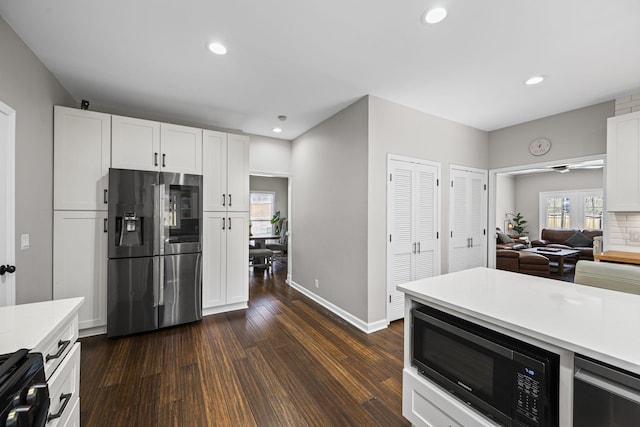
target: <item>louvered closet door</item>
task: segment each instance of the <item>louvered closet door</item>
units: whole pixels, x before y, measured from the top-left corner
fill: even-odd
[[[438,172],[436,167],[427,165],[416,165],[416,194],[414,207],[415,217],[415,239],[418,243],[416,253],[414,265],[414,275],[413,280],[416,280],[436,275],[436,265],[440,265],[437,256],[437,211],[435,208],[437,205],[437,186]]]
[[[387,320],[391,321],[404,317],[404,294],[396,290],[397,285],[411,281],[413,276],[414,264],[413,213],[414,164],[410,163],[391,160],[390,165],[390,180],[388,188],[389,241],[388,256],[388,280]]]
[[[486,173],[479,171],[460,170],[451,168],[450,197],[449,272],[453,272],[486,265],[485,247],[486,243]]]
[[[437,185],[439,177],[439,167],[396,160],[389,160],[388,206],[388,234],[387,293],[387,320],[391,321],[404,317],[404,294],[396,289],[396,285],[439,274],[439,261],[437,239],[438,226],[437,215]]]

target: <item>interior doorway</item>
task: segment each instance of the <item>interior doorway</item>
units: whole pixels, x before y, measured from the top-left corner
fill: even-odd
[[[283,221],[287,220],[285,229],[287,250],[278,256],[276,262],[287,262],[287,283],[289,283],[291,276],[291,232],[292,228],[291,201],[291,176],[281,175],[250,174],[250,193],[257,197],[252,198],[260,201],[259,209],[254,209],[250,206],[251,233],[257,237],[268,234],[280,236],[283,230],[279,229],[283,226]],[[279,219],[273,218],[277,215]]]
[[[15,111],[4,103],[0,102],[0,202],[0,248],[0,293],[0,306],[15,305],[15,290],[16,274],[13,272],[15,268],[15,121]]]

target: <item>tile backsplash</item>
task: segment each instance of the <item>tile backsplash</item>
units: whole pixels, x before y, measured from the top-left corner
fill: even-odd
[[[605,235],[605,250],[617,250],[633,252],[640,252],[640,212],[608,212],[608,226]]]
[[[617,98],[615,101],[615,114],[616,116],[633,112],[640,111],[640,92],[636,92],[625,97]]]

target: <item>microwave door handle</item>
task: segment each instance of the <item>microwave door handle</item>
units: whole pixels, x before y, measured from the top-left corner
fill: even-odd
[[[504,357],[511,360],[513,359],[513,351],[496,343],[461,329],[455,326],[425,314],[418,311],[414,311],[414,315],[422,320],[448,332],[461,337],[464,339],[491,351]]]
[[[582,368],[577,370],[574,376],[576,379],[612,394],[619,396],[636,404],[636,405],[640,405],[640,391],[639,391],[618,383],[611,379],[608,379],[594,373],[585,370]]]

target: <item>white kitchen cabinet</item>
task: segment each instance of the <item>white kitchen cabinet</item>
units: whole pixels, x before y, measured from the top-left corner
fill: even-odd
[[[640,212],[640,111],[609,118],[607,122],[607,153],[606,176],[606,193],[607,197],[606,204],[608,211],[633,212]]]
[[[202,129],[119,116],[112,116],[112,161],[111,166],[115,168],[170,172],[194,174],[202,174]]]
[[[248,295],[248,240],[249,216],[247,212],[204,212],[203,223],[203,315],[247,307]]]
[[[449,273],[453,272],[486,265],[486,249],[487,173],[486,171],[468,168],[450,167],[450,200],[449,221],[450,227],[449,240]]]
[[[54,300],[76,297],[84,297],[85,301],[79,311],[79,329],[85,329],[102,327],[106,326],[107,316],[107,237],[106,226],[107,212],[101,211],[54,211],[54,218],[53,293]]]
[[[226,211],[249,212],[249,140],[247,136],[204,130],[203,135],[203,170],[204,192],[204,211]]]
[[[96,112],[58,106],[54,106],[54,210],[96,210],[107,211],[108,170],[110,165],[111,121],[111,115]]]
[[[111,165],[115,168],[154,171],[159,170],[161,157],[160,146],[160,122],[113,115],[112,118],[112,161]]]
[[[439,181],[440,171],[439,164],[416,161],[389,159],[388,192],[388,230],[389,234],[387,272],[387,321],[391,321],[404,317],[404,294],[396,289],[396,285],[440,274],[440,257],[438,240],[439,226],[438,216],[439,208]]]

